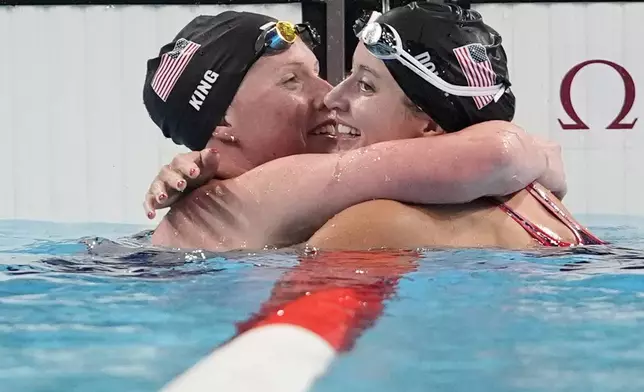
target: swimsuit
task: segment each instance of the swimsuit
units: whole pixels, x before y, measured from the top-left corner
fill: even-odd
[[[530,221],[514,210],[502,201],[498,201],[498,207],[505,212],[520,225],[539,243],[544,246],[553,247],[569,247],[579,245],[598,245],[607,244],[607,242],[603,241],[594,235],[573,218],[563,211],[540,186],[538,187],[533,183],[524,188],[547,209],[552,215],[558,219],[572,231],[576,239],[576,243],[571,243],[563,240],[547,232],[543,229]]]

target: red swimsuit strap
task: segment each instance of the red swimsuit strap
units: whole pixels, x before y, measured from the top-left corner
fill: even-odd
[[[571,230],[575,236],[577,243],[581,245],[600,244],[606,244],[606,243],[591,233],[588,229],[584,227],[572,217],[566,213],[551,199],[542,186],[532,183],[527,186],[526,189],[534,197],[549,211]]]
[[[528,220],[508,206],[503,201],[497,206],[505,212],[520,225],[538,242],[543,246],[556,247],[569,247],[575,245],[554,237],[549,234],[539,227]]]

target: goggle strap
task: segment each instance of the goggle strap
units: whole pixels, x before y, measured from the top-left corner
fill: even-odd
[[[507,86],[506,85],[502,85],[502,89],[501,87],[494,97],[494,102],[498,102],[503,95],[506,91],[507,90]]]
[[[276,22],[271,22],[273,21],[269,22],[268,22],[263,25],[259,27],[259,31],[260,30],[263,32],[268,30],[272,27],[276,25]]]
[[[406,66],[416,73],[435,87],[451,95],[473,97],[495,95],[503,88],[503,84],[499,84],[487,87],[475,87],[455,85],[448,83],[424,67],[419,61],[409,54],[403,51],[397,53],[397,59]]]
[[[392,58],[393,57],[399,60],[400,62],[419,76],[437,88],[448,94],[459,96],[475,97],[480,96],[485,96],[503,94],[499,92],[506,90],[503,84],[498,84],[494,86],[486,87],[475,87],[454,85],[445,81],[426,68],[422,63],[405,51],[402,47],[402,41],[397,31],[392,26],[385,24],[393,34],[397,45],[394,47],[395,55],[386,57]]]

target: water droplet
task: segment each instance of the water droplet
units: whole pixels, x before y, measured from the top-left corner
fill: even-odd
[[[308,245],[307,244],[303,251],[306,255],[310,255],[315,254],[317,253],[317,249],[315,247],[311,247]]]
[[[342,171],[340,166],[340,162],[338,162],[335,167],[333,175],[333,178],[337,181],[339,181]]]

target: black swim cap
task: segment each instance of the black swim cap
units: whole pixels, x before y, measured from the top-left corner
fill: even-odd
[[[404,6],[396,8],[380,16],[376,21],[393,27],[400,35],[404,49],[445,81],[454,85],[473,86],[484,84],[483,77],[491,77],[492,84],[501,84],[510,87],[506,55],[501,43],[501,36],[493,29],[484,23],[480,14],[474,10],[464,9],[455,4],[430,2],[424,3],[414,2]],[[515,112],[515,96],[507,88],[498,101],[494,103],[493,96],[479,98],[451,95],[435,87],[423,79],[397,60],[383,60],[390,72],[407,96],[447,132],[453,132],[481,122],[492,120],[502,120],[511,121]],[[472,63],[488,64],[491,69],[488,75],[482,75],[472,67]]]
[[[172,41],[161,48],[158,57],[148,60],[147,71],[143,93],[144,104],[150,116],[166,137],[171,138],[177,144],[184,145],[193,150],[201,150],[205,147],[215,128],[220,123],[235,95],[245,75],[256,59],[255,43],[261,32],[259,27],[276,20],[268,16],[247,12],[226,11],[214,16],[198,16],[182,29]]]

